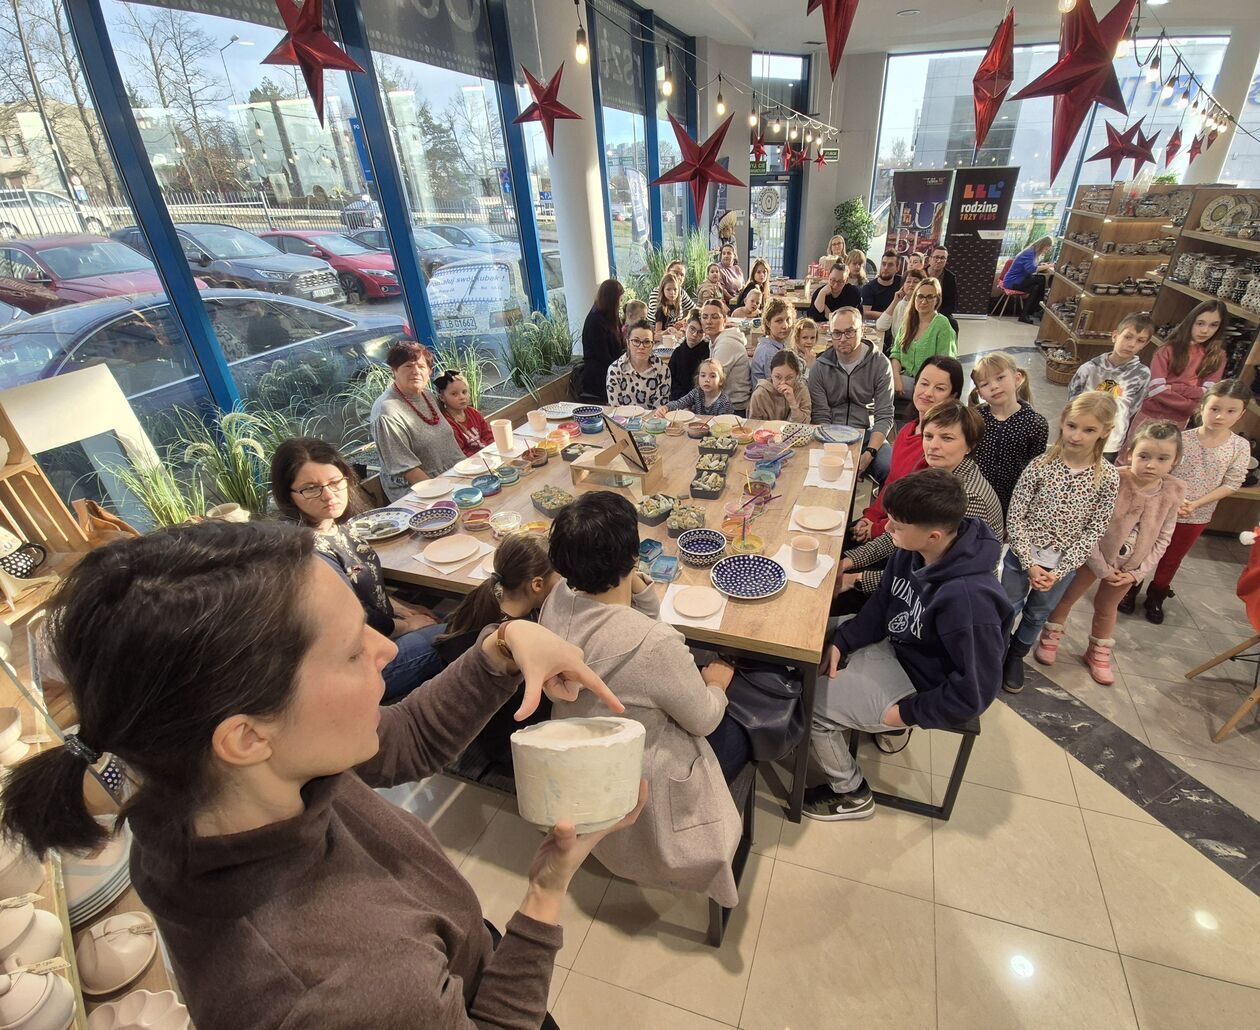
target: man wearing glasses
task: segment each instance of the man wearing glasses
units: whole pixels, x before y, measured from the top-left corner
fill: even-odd
[[[892,448],[886,443],[894,422],[892,373],[888,358],[862,340],[862,313],[857,307],[844,307],[834,313],[830,321],[831,348],[819,357],[810,373],[809,386],[813,424],[843,424],[864,431],[863,450],[859,460],[859,472],[868,473],[880,484],[887,477]]]

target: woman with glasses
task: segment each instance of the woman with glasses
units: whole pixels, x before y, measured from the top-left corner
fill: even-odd
[[[433,643],[446,629],[427,610],[406,605],[385,593],[382,565],[374,549],[344,523],[363,509],[358,499],[358,478],[334,446],[313,437],[287,439],[277,448],[271,463],[272,496],[281,515],[314,531],[315,553],[328,562],[352,589],[363,608],[369,627],[394,641],[398,654],[384,667],[385,702],[395,701],[438,673],[445,666]]]
[[[957,357],[956,335],[947,318],[939,312],[942,294],[940,280],[930,276],[923,279],[915,289],[902,326],[898,332],[890,358],[892,367],[894,389],[900,397],[912,394],[919,370],[928,356],[938,354]]]
[[[667,363],[654,353],[655,338],[652,324],[644,318],[627,325],[627,352],[613,362],[608,370],[606,385],[609,406],[631,405],[654,410],[670,402],[671,374]]]

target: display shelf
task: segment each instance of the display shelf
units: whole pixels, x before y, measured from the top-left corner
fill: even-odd
[[[1075,293],[1079,296],[1084,295],[1086,291],[1082,287],[1058,272],[1051,273],[1054,280],[1070,291]]]
[[[1166,216],[1150,216],[1146,217],[1126,216],[1121,214],[1105,212],[1095,212],[1073,207],[1068,209],[1068,213],[1073,215],[1110,222],[1129,224],[1161,224],[1176,227]]]
[[[1214,244],[1230,248],[1260,253],[1260,240],[1231,237],[1206,232],[1199,230],[1183,230],[1182,237],[1189,240]]]
[[[1177,291],[1195,300],[1196,302],[1222,300],[1230,314],[1253,323],[1260,324],[1260,313],[1251,311],[1231,301],[1226,301],[1214,295],[1192,288],[1187,285],[1168,279],[1163,279],[1164,287]]]
[[[1062,242],[1062,246],[1071,247],[1089,256],[1092,261],[1104,261],[1115,264],[1126,263],[1131,263],[1138,266],[1149,264],[1151,258],[1158,257],[1162,254],[1135,254],[1101,253],[1083,244],[1065,238]]]

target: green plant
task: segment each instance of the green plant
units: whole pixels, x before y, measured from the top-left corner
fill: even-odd
[[[107,467],[108,473],[117,479],[148,511],[156,528],[180,525],[203,515],[206,509],[204,492],[198,480],[182,480],[165,464],[160,461],[154,464],[145,464]]]
[[[513,384],[520,388],[529,389],[536,375],[550,371],[550,363],[544,356],[538,342],[534,325],[531,321],[523,320],[507,328],[505,354],[509,367],[508,377]]]
[[[1175,173],[1165,173],[1154,176],[1151,180],[1153,184],[1178,184],[1178,175]]]
[[[459,369],[469,385],[470,401],[473,408],[480,408],[481,398],[486,390],[486,370],[500,371],[485,349],[473,343],[465,344],[450,342],[439,345],[435,351],[435,365],[433,371],[434,379],[447,369]]]
[[[207,496],[219,503],[236,503],[256,515],[266,514],[267,506],[270,456],[259,441],[250,434],[258,425],[248,412],[238,411],[218,414],[212,421],[202,418],[198,413],[181,409],[177,413],[183,450],[180,461],[189,467],[189,476],[200,482]]]
[[[874,220],[870,215],[864,199],[859,196],[838,204],[834,209],[835,225],[834,233],[844,236],[847,250],[859,249],[865,251],[869,249],[870,241],[877,228]]]
[[[685,289],[693,296],[706,277],[709,264],[714,260],[706,234],[698,230],[692,230],[685,239],[682,258],[686,266],[686,274]]]
[[[531,316],[529,321],[533,328],[534,336],[542,356],[550,367],[566,367],[572,364],[575,344],[575,336],[564,313],[553,314],[547,317],[536,311]]]

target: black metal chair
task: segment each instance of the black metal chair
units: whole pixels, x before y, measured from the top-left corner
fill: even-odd
[[[738,888],[751,850],[756,800],[756,765],[750,762],[729,785],[732,796],[742,813],[742,831],[739,843],[732,860],[732,870],[735,882]],[[709,902],[709,924],[707,938],[709,944],[715,948],[720,946],[733,909],[722,906],[710,897]]]
[[[978,715],[959,727],[944,727],[925,732],[945,732],[958,734],[961,738],[942,804],[938,806],[928,802],[872,790],[875,802],[888,807],[946,821],[950,818],[970,757],[976,739],[980,733],[980,721]],[[856,731],[851,734],[849,746],[851,754],[856,756],[861,734]]]

